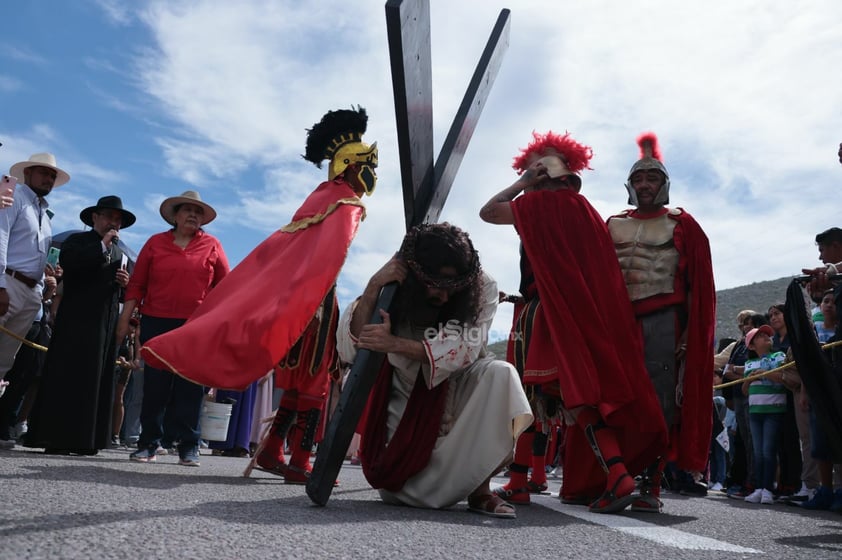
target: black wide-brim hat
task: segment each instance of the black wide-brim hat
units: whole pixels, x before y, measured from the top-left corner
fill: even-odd
[[[129,228],[136,220],[135,215],[123,208],[122,200],[118,196],[110,195],[100,198],[95,206],[88,207],[81,211],[80,216],[81,221],[89,227],[93,227],[92,214],[100,210],[109,209],[119,210],[122,215],[122,220],[121,229]]]

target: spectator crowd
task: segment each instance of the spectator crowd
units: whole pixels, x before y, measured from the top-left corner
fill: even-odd
[[[127,449],[130,461],[149,464],[170,453],[185,467],[200,467],[202,447],[219,456],[251,458],[251,465],[295,484],[306,484],[311,473],[310,454],[319,444],[345,372],[360,348],[386,353],[394,373],[393,381],[379,379],[370,410],[361,459],[354,443],[347,458],[360,462],[384,499],[421,507],[447,507],[467,497],[471,511],[502,518],[515,517],[515,506],[548,489],[547,476],[563,476],[562,502],[586,505],[594,512],[662,511],[661,491],[699,497],[715,493],[760,506],[783,503],[842,513],[842,447],[818,404],[809,366],[796,362],[790,329],[793,306],[808,312],[815,344],[821,344],[832,372],[842,371],[842,356],[834,345],[842,336],[837,307],[842,304],[842,286],[834,283],[842,268],[842,229],[833,226],[814,237],[823,266],[803,269],[797,294],[768,294],[768,309],[739,311],[733,338],[713,341],[714,297],[709,247],[701,228],[685,210],[668,208],[669,177],[652,136],[641,137],[641,157],[630,170],[627,188],[632,209],[602,221],[579,193],[591,148],[572,142],[583,160],[574,167],[568,136],[535,135],[515,167],[521,178],[482,207],[481,216],[490,223],[517,226],[522,242],[520,296],[505,296],[485,273],[466,233],[448,224],[409,231],[398,254],[378,272],[342,318],[330,282],[301,321],[301,339],[293,339],[269,371],[250,371],[241,383],[197,383],[148,341],[160,336],[190,352],[178,330],[209,307],[202,304],[244,290],[219,241],[203,228],[217,217],[215,209],[192,190],[166,198],[159,207],[167,229],[151,236],[132,262],[118,236],[137,221],[118,196],[104,196],[79,214],[85,230],[54,242],[47,195],[71,180],[52,154],[41,152],[11,166],[0,195],[0,451],[23,445],[53,455],[96,455],[103,449]],[[372,191],[377,145],[362,144],[365,110],[339,115],[354,122],[357,160],[336,168],[302,208],[319,201],[324,185],[339,190],[355,232],[362,213],[356,200]],[[441,328],[442,316],[468,324],[489,325],[498,302],[515,302],[515,321],[505,363],[486,354],[487,339],[468,345]],[[596,258],[620,262],[613,276],[602,266],[606,292],[590,285],[597,305],[587,309],[557,296]],[[566,246],[563,258],[545,247],[542,240],[562,228],[551,217],[564,212],[580,231],[586,223],[594,244],[581,254]],[[404,315],[393,325],[387,313],[381,326],[366,325],[382,288],[392,281],[402,284]],[[229,405],[228,433],[211,441],[201,432],[208,401]],[[438,484],[452,463],[477,463],[458,488]],[[285,233],[304,239],[317,211],[295,218]],[[308,145],[308,159],[318,164],[343,148]],[[640,386],[640,380],[651,380],[633,399],[611,394],[611,387]],[[492,491],[489,478],[506,465],[509,483]],[[474,401],[473,391],[500,402],[501,410]],[[317,219],[327,224],[342,217],[333,208]],[[427,417],[432,407],[442,415],[419,424],[410,412]],[[562,323],[570,337],[563,345],[552,325]],[[482,390],[488,370],[496,372],[496,385]],[[408,466],[403,459],[421,449],[427,454]],[[590,382],[598,378],[599,398],[589,400]],[[333,127],[331,112],[313,130]],[[575,270],[558,268],[563,260],[579,263]],[[391,415],[396,390],[401,414]],[[628,407],[628,418],[606,412]],[[475,447],[468,458],[459,453],[468,443]],[[615,343],[592,346],[587,337]],[[572,364],[572,354],[591,356]],[[645,446],[637,421],[646,426]]]

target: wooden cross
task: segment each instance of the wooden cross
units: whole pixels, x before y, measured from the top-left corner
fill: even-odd
[[[431,62],[429,0],[387,0],[386,17],[396,117],[403,196],[407,230],[418,224],[437,221],[448,195],[508,45],[510,10],[504,9],[500,13],[437,159],[433,161],[432,72]],[[312,473],[306,486],[307,493],[313,502],[323,506],[327,503],[371,389],[385,358],[384,354],[362,349],[357,354],[335,411],[328,424],[323,441],[319,445]],[[378,309],[389,310],[398,284],[390,284],[383,289],[370,323],[382,323]]]

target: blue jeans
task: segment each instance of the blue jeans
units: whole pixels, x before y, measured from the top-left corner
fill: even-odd
[[[737,429],[744,445],[744,458],[734,459],[734,463],[740,465],[742,460],[745,472],[739,474],[744,475],[744,480],[734,480],[735,483],[748,486],[760,487],[757,477],[756,462],[756,458],[753,449],[752,431],[750,424],[748,408],[748,398],[741,394],[741,390],[738,386],[733,399],[734,411],[737,424]]]
[[[155,448],[159,445],[164,434],[164,419],[166,414],[168,428],[174,429],[172,436],[179,441],[179,452],[198,447],[200,433],[199,428],[200,415],[204,397],[204,388],[170,372],[151,367],[147,363],[144,367],[143,397],[140,417],[142,428],[137,448]],[[157,318],[144,315],[141,319],[141,344],[154,337],[181,326],[186,320]]]
[[[140,417],[142,405],[143,393],[143,383],[144,377],[142,368],[133,371],[129,380],[124,397],[124,402],[125,410],[122,437],[123,441],[137,443],[141,429],[141,424]]]
[[[751,413],[749,416],[754,458],[754,463],[757,488],[762,488],[772,491],[777,468],[777,457],[780,446],[781,433],[784,417],[783,413]]]
[[[709,479],[712,484],[719,483],[724,485],[725,481],[727,468],[726,457],[726,452],[716,439],[712,439],[710,450],[710,472]]]

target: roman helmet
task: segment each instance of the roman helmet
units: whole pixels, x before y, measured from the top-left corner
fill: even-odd
[[[330,181],[343,173],[348,167],[353,165],[357,171],[357,176],[364,188],[366,194],[371,195],[376,185],[376,169],[378,162],[378,152],[376,142],[370,145],[362,141],[362,135],[366,132],[368,117],[364,108],[358,106],[349,110],[340,110],[330,111],[317,123],[307,130],[307,140],[304,158],[321,168],[321,162],[326,159],[330,160],[328,177]]]
[[[591,169],[588,165],[593,153],[591,148],[577,142],[567,133],[561,135],[548,131],[545,135],[533,131],[533,141],[516,156],[512,166],[519,176],[538,160],[547,168],[548,177],[555,179],[564,176],[570,176],[575,179],[577,186],[581,187],[580,171],[584,169]]]
[[[657,137],[654,132],[643,132],[637,139],[637,143],[640,149],[640,158],[632,167],[629,173],[625,186],[629,194],[628,204],[638,207],[638,202],[636,193],[631,184],[631,177],[635,172],[643,170],[655,170],[659,171],[663,174],[665,179],[664,183],[653,201],[654,204],[665,205],[669,203],[669,190],[670,184],[669,175],[663,163]]]

